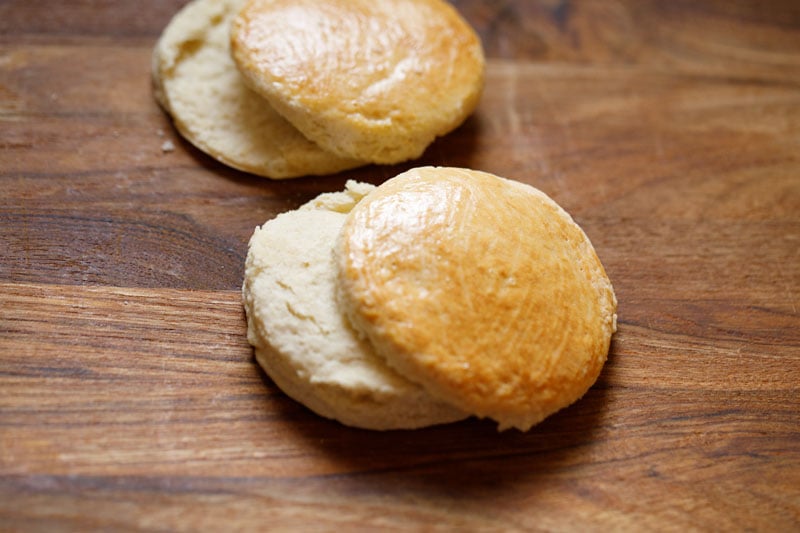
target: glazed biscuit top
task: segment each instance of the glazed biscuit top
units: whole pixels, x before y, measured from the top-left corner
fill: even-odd
[[[355,206],[339,235],[336,251],[339,268],[339,299],[349,317],[393,367],[437,396],[468,412],[493,418],[503,427],[527,428],[576,400],[594,383],[605,361],[616,322],[616,300],[611,285],[588,238],[567,213],[543,193],[527,185],[471,170],[425,167],[407,172],[384,183]]]
[[[442,0],[249,0],[233,23],[230,33],[233,55],[240,70],[253,86],[302,131],[312,122],[310,129],[325,138],[311,138],[327,148],[327,141],[346,149],[351,135],[382,132],[414,142],[414,132],[431,139],[452,129],[474,108],[482,88],[484,60],[479,38],[452,6]],[[327,134],[316,131],[315,126],[328,129]]]

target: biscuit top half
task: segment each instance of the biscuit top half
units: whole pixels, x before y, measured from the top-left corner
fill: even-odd
[[[570,216],[546,195],[533,187],[480,172],[462,169],[422,167],[389,180],[363,199],[351,212],[339,236],[336,252],[339,269],[339,301],[352,322],[396,370],[426,387],[431,393],[463,410],[497,420],[501,428],[516,427],[524,430],[581,397],[597,378],[607,356],[611,336],[616,326],[616,301],[612,286],[588,238]]]
[[[474,108],[482,91],[484,60],[481,45],[475,32],[453,7],[443,0],[249,0],[234,21],[231,30],[232,53],[239,69],[252,87],[311,140],[340,155],[366,159],[379,163],[392,163],[420,155],[429,142],[455,128]]]

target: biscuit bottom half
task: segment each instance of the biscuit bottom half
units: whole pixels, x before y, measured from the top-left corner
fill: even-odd
[[[256,229],[250,241],[245,270],[243,297],[248,323],[248,339],[255,348],[256,359],[275,384],[288,395],[324,417],[335,419],[349,426],[378,430],[410,429],[453,421],[467,417],[465,413],[431,396],[421,387],[392,370],[351,327],[335,301],[336,275],[332,249],[349,210],[373,186],[349,182],[346,192],[323,194],[297,210],[286,212]]]

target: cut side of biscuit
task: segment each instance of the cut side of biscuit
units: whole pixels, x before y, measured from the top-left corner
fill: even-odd
[[[250,85],[307,137],[326,149],[341,156],[388,164],[419,157],[432,141],[456,128],[476,107],[483,87],[484,57],[479,38],[453,7],[443,0],[249,0],[233,22],[231,32],[232,53],[237,66]]]
[[[411,170],[384,183],[353,207],[339,235],[336,250],[340,304],[355,328],[362,332],[389,365],[407,378],[422,385],[432,395],[464,411],[496,420],[501,429],[514,427],[525,430],[580,398],[597,379],[608,353],[611,337],[616,328],[616,298],[609,280],[587,236],[561,207],[539,190],[521,183],[472,170],[428,167]]]
[[[332,251],[347,212],[372,189],[371,185],[348,182],[346,192],[323,194],[297,210],[286,212],[256,229],[250,241],[245,268],[243,298],[248,324],[248,340],[254,346],[257,361],[276,384],[288,395],[321,415],[355,427],[380,430],[416,428],[463,419],[466,414],[431,396],[422,388],[393,371],[351,327],[335,301],[336,270]]]
[[[266,100],[248,88],[235,66],[230,54],[229,28],[231,21],[243,4],[243,0],[194,0],[177,13],[165,29],[154,50],[152,64],[154,91],[157,100],[172,118],[180,134],[202,151],[229,166],[255,174],[277,179],[329,174],[363,165],[364,161],[335,155],[310,141],[273,109]]]

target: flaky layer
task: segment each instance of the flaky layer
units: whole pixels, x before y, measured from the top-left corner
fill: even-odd
[[[588,238],[567,213],[542,192],[526,185],[476,171],[431,167],[415,169],[390,180],[363,199],[351,212],[340,234],[336,251],[339,270],[339,292],[342,304],[355,327],[364,332],[379,354],[407,378],[424,385],[430,393],[465,411],[497,420],[502,428],[512,426],[524,430],[581,397],[595,381],[605,361],[616,320],[616,301],[611,285]]]

